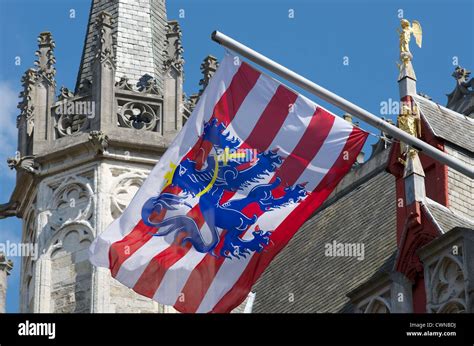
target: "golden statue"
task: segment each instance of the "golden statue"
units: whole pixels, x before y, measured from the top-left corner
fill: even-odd
[[[417,137],[417,138],[421,137],[421,121],[419,112],[416,106],[412,109],[408,104],[404,103],[401,108],[401,112],[397,119],[398,121],[398,127],[412,136]],[[408,145],[400,141],[400,148],[402,157],[407,157],[408,154],[412,154],[417,151]],[[405,164],[405,160],[401,158],[398,160],[404,164]]]
[[[411,60],[412,56],[409,47],[410,40],[412,33],[415,38],[417,44],[421,49],[422,41],[422,29],[420,23],[414,19],[411,26],[409,21],[405,19],[401,19],[401,26],[402,30],[398,29],[397,30],[399,34],[399,38],[400,58],[403,63],[407,64]]]

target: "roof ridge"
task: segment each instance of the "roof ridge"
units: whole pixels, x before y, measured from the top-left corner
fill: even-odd
[[[432,133],[437,137],[441,138],[448,143],[451,143],[471,153],[474,153],[474,144],[472,141],[472,135],[474,132],[474,119],[473,119],[449,109],[435,102],[418,95],[413,95],[413,99],[416,103],[422,117]]]
[[[474,123],[474,118],[469,117],[461,113],[459,113],[440,104],[439,103],[424,97],[420,95],[414,95],[415,97],[415,99],[420,99],[424,101],[429,102],[437,106],[442,110],[440,111],[448,111],[446,112],[451,113],[455,116],[462,117],[460,118],[466,119]]]
[[[453,214],[460,219],[461,219],[473,225],[474,227],[474,220],[467,217],[458,213],[455,211],[435,201],[427,197],[425,197],[425,199],[428,205],[433,205],[439,207],[444,210],[449,212]]]

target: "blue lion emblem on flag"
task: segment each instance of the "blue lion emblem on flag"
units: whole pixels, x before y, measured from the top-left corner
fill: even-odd
[[[262,152],[241,148],[242,141],[226,133],[226,127],[214,118],[204,125],[204,130],[200,140],[202,148],[206,147],[208,152],[202,149],[192,158],[186,158],[177,165],[171,165],[172,170],[167,175],[167,186],[177,188],[181,191],[177,194],[168,192],[166,189],[160,194],[147,200],[142,209],[142,219],[145,224],[157,229],[152,236],[165,236],[174,233],[175,241],[182,232],[186,235],[179,240],[180,246],[188,242],[199,252],[210,254],[217,257],[234,258],[245,257],[253,252],[261,252],[270,242],[271,230],[261,230],[257,223],[259,215],[247,215],[242,211],[249,206],[253,206],[253,211],[258,207],[260,215],[273,210],[297,203],[303,199],[307,194],[303,184],[282,187],[280,177],[271,179],[284,160],[275,150]],[[194,218],[188,215],[174,215],[159,221],[153,221],[153,214],[185,208],[190,211],[193,207],[187,202],[191,198],[199,198],[199,207],[204,220],[211,230],[211,239],[206,240]],[[243,239],[243,235],[255,224],[251,239]],[[239,197],[223,202],[224,193]],[[279,188],[278,198],[272,191]],[[220,242],[219,251],[215,253],[216,248]]]

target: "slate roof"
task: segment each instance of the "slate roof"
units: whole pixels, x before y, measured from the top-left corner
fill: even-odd
[[[415,95],[417,96],[413,96],[420,110],[422,116],[427,122],[436,136],[444,139],[471,152],[474,152],[474,119],[453,111],[421,96]]]
[[[385,155],[385,164],[380,165],[380,160],[374,160],[378,166],[371,170],[377,174],[366,173],[371,179],[363,179],[357,170],[348,174],[340,184],[346,186],[333,198],[331,203],[317,213],[300,229],[290,242],[273,261],[252,289],[256,294],[253,312],[351,312],[352,307],[346,294],[370,278],[377,272],[393,264],[393,254],[396,249],[396,225],[395,184],[393,176],[384,171],[388,150],[379,155]],[[351,257],[325,257],[325,244],[335,240],[340,243],[364,243],[365,259],[361,260]],[[347,180],[351,179],[355,181],[350,189]],[[371,164],[372,160],[363,166]],[[294,302],[290,301],[293,296]]]
[[[442,232],[445,233],[456,227],[463,227],[467,228],[474,229],[474,222],[463,216],[458,214],[446,207],[426,197],[426,204],[423,206],[428,209],[429,212],[433,217],[435,221],[440,227]]]
[[[131,84],[135,85],[143,75],[148,74],[154,77],[161,88],[162,84],[163,53],[166,36],[167,15],[164,0],[137,0],[133,1],[123,0],[106,1],[102,0],[92,0],[87,31],[77,80],[76,91],[83,80],[92,78],[92,66],[94,55],[95,36],[98,34],[95,25],[97,16],[103,11],[109,12],[113,19],[113,40],[116,57],[116,78],[124,76],[129,78]]]

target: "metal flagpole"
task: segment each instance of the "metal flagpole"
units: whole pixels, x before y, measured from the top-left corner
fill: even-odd
[[[373,114],[343,98],[320,86],[270,59],[246,46],[226,35],[218,31],[214,31],[210,38],[225,47],[247,58],[251,61],[259,65],[332,104],[354,116],[381,130],[395,138],[405,143],[410,145],[417,150],[445,164],[459,172],[473,179],[474,179],[474,167],[470,167],[459,160],[450,156],[421,140],[392,125]]]

